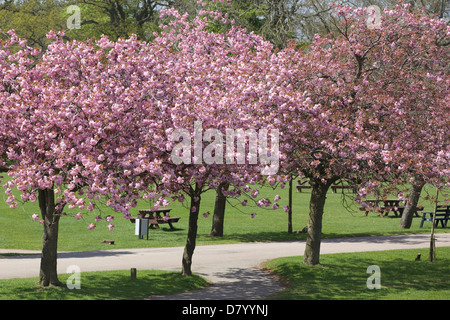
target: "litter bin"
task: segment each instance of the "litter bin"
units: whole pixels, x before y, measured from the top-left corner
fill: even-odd
[[[145,234],[147,237],[147,241],[148,239],[149,221],[149,219],[145,219],[136,219],[135,226],[135,235],[139,235],[139,239],[143,239]]]

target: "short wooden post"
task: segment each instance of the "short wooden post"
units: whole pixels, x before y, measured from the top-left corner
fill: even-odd
[[[131,280],[136,280],[136,268],[131,268]]]

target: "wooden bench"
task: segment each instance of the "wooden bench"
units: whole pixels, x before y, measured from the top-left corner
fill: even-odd
[[[137,217],[139,219],[145,219],[143,218],[149,219],[149,224],[152,229],[153,225],[156,229],[159,229],[159,224],[165,224],[165,223],[169,224],[169,225],[172,230],[175,229],[173,225],[173,223],[175,223],[179,221],[180,217],[171,217],[168,215],[171,210],[172,209],[160,209],[156,210],[146,209],[141,209],[143,210],[139,210],[139,213]],[[130,219],[132,223],[136,223],[134,218]],[[161,214],[165,214],[162,218]],[[148,217],[145,216],[148,215]]]
[[[337,185],[332,185],[331,188],[333,193],[336,193],[337,189],[341,189],[342,191],[345,189],[351,189],[353,193],[357,193],[357,186],[355,185],[351,185],[335,184]],[[296,187],[298,192],[302,192],[303,189],[311,189],[311,186],[305,183],[308,183],[305,181],[302,182],[298,181],[298,183]]]
[[[355,185],[332,185],[331,188],[332,188],[332,192],[335,193],[337,192],[337,189],[341,189],[343,193],[344,188],[345,189],[351,189],[353,193],[357,193],[357,186]]]
[[[298,192],[302,192],[303,189],[311,189],[311,186],[307,184],[306,185],[307,181],[300,182],[302,181],[298,180],[298,183],[296,187]]]
[[[297,185],[296,187],[298,192],[302,192],[303,189],[311,189],[311,186],[309,185]]]
[[[436,212],[435,223],[435,227],[438,227],[439,223],[440,223],[443,229],[447,226],[447,223],[450,218],[450,206],[442,205],[438,206],[437,205]],[[423,212],[422,214],[422,218],[420,226],[420,228],[422,228],[425,221],[433,221],[433,218],[434,212]]]
[[[399,204],[401,201],[397,199],[387,199],[385,200],[366,200],[367,206],[359,206],[359,210],[365,212],[365,216],[367,216],[369,212],[377,212],[380,217],[387,216],[392,211],[396,217],[401,217],[403,213],[405,206]],[[421,206],[417,206],[416,210],[414,213],[415,217],[419,217],[418,211],[425,209]]]

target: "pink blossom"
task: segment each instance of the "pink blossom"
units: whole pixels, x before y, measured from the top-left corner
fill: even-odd
[[[89,224],[88,229],[88,230],[92,230],[97,226],[93,223],[90,223],[92,224]]]
[[[51,31],[47,33],[46,37],[49,39],[56,38],[57,34],[52,30]]]
[[[113,226],[115,225],[110,224],[106,227],[111,231],[113,231],[115,227]]]
[[[39,215],[35,214],[34,215],[33,213],[32,218],[34,221],[38,221],[39,219]]]

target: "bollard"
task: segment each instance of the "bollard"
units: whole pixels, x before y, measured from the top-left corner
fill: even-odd
[[[136,268],[131,268],[131,280],[136,280]]]

